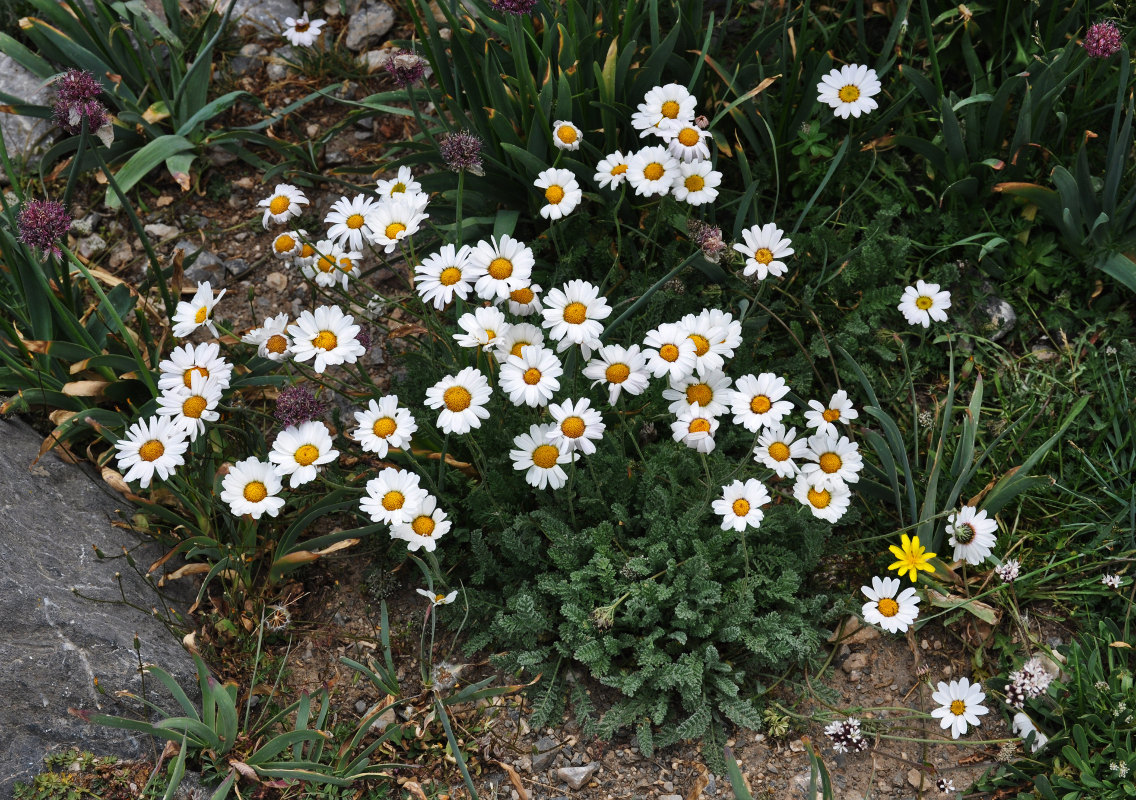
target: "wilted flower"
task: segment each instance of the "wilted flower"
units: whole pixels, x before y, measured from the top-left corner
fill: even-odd
[[[77,134],[82,130],[82,120],[86,119],[88,131],[95,133],[109,123],[106,107],[97,99],[102,92],[102,87],[92,73],[77,69],[72,69],[63,74],[56,83],[56,99],[54,107],[54,117],[57,124],[69,134]]]
[[[59,202],[47,200],[29,200],[19,214],[17,220],[19,234],[17,239],[24,244],[60,258],[62,253],[57,243],[69,230],[72,220],[63,205]]]
[[[330,404],[316,398],[311,389],[305,384],[283,388],[278,394],[274,415],[277,420],[285,426],[298,426],[305,422],[322,419],[330,409]]]
[[[695,219],[687,219],[687,228],[692,240],[702,251],[705,258],[713,263],[717,263],[727,246],[723,239],[721,228],[706,223]]]
[[[1087,55],[1092,58],[1103,59],[1109,58],[1121,49],[1121,33],[1119,29],[1114,23],[1107,21],[1099,21],[1090,26],[1084,38],[1083,45]]]
[[[385,68],[399,86],[404,89],[420,80],[424,73],[427,61],[411,51],[400,49],[392,55],[384,64]]]
[[[290,613],[286,607],[282,605],[270,605],[265,608],[265,614],[263,624],[265,629],[270,632],[278,632],[282,631],[290,625],[292,619]]]
[[[445,136],[440,142],[439,147],[442,158],[448,168],[456,172],[465,170],[479,176],[484,175],[481,154],[483,143],[480,137],[466,130],[462,130]]]
[[[833,750],[838,753],[855,752],[862,752],[868,749],[868,742],[862,737],[860,719],[850,717],[844,720],[835,721],[826,726],[825,733],[831,738]]]

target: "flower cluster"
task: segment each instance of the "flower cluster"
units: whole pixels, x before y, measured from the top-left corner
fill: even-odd
[[[1040,658],[1035,656],[1028,661],[1018,670],[1010,673],[1009,682],[1005,687],[1006,703],[1013,708],[1022,709],[1026,699],[1031,699],[1044,695],[1053,679],[1053,675],[1045,668]]]
[[[850,717],[843,720],[834,721],[825,727],[824,731],[831,741],[833,750],[838,753],[852,753],[863,752],[868,749],[868,742],[862,735],[860,719]]]
[[[1083,46],[1087,55],[1092,58],[1099,59],[1107,59],[1122,49],[1122,36],[1118,27],[1110,21],[1099,21],[1090,26],[1083,41]]]
[[[85,120],[88,132],[97,133],[111,123],[106,107],[98,99],[102,92],[102,88],[93,73],[84,70],[72,69],[64,73],[55,83],[56,98],[53,110],[55,122],[68,134],[77,134],[81,132]]]
[[[28,200],[17,216],[18,239],[21,243],[58,258],[63,254],[57,242],[68,233],[72,220],[62,203],[53,200]]]

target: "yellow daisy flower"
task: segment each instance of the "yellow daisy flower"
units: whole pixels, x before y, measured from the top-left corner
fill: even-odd
[[[900,578],[904,576],[905,572],[910,572],[910,578],[913,583],[917,582],[918,571],[934,572],[934,567],[927,563],[937,554],[927,552],[925,547],[921,546],[918,536],[912,537],[902,534],[902,548],[894,545],[889,547],[890,552],[898,559],[887,568],[891,570],[896,569]]]

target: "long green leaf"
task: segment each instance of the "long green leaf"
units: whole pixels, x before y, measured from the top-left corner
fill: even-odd
[[[183,136],[168,133],[155,139],[136,152],[114,175],[116,182],[123,193],[127,192],[152,170],[171,157],[194,149],[195,145]],[[122,207],[115,193],[108,187],[105,197],[105,202],[108,207],[117,208]]]

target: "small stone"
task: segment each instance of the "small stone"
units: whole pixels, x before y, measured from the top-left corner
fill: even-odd
[[[129,242],[124,240],[119,242],[112,250],[109,257],[109,266],[113,269],[117,269],[122,267],[129,263],[134,257],[134,252]]]
[[[224,261],[224,266],[227,272],[235,278],[239,278],[248,273],[251,269],[251,265],[244,258],[234,258]]]
[[[839,640],[843,643],[851,645],[864,644],[880,637],[879,630],[869,625],[865,625],[857,616],[849,616],[828,639],[831,644]]]
[[[974,321],[980,333],[995,342],[1001,340],[1015,328],[1017,320],[1017,315],[1014,309],[1006,300],[993,294],[993,287],[986,283],[982,290],[987,293],[985,297],[975,308],[973,314]]]
[[[946,677],[950,677],[953,673],[953,669],[952,665],[948,664],[943,667],[942,673]]]
[[[347,25],[346,47],[354,52],[360,52],[372,45],[380,43],[385,35],[391,30],[395,21],[395,13],[389,5],[380,2],[359,11],[352,15]]]
[[[280,36],[285,28],[285,20],[290,17],[294,19],[300,17],[301,11],[295,0],[233,0],[230,19],[235,22],[243,17],[246,22],[257,26],[258,30],[257,35],[260,40],[274,39]],[[223,14],[230,4],[224,1],[219,10]]]
[[[234,76],[241,77],[248,75],[254,70],[268,53],[268,49],[258,43],[252,42],[241,47],[237,56],[230,61],[230,67]]]
[[[92,213],[78,219],[73,220],[70,226],[70,233],[80,237],[90,235],[100,220],[99,215]]]
[[[658,800],[683,800],[682,796],[677,794],[663,794],[659,796]]]
[[[907,781],[915,789],[927,789],[931,786],[931,781],[925,779],[923,774],[920,770],[912,768],[907,774]]]
[[[535,746],[537,751],[532,757],[531,762],[532,772],[542,772],[550,766],[558,753],[556,740],[548,736],[542,736],[537,741]]]
[[[218,167],[222,167],[237,161],[237,155],[223,146],[218,145],[210,147],[206,151],[206,155],[211,165]]]
[[[151,223],[144,226],[144,232],[153,240],[160,242],[177,237],[181,232],[180,228],[162,223]]]
[[[272,289],[278,292],[282,292],[286,290],[288,283],[288,277],[279,271],[269,272],[265,279],[265,283]]]
[[[289,63],[294,61],[293,48],[289,45],[285,45],[274,50],[268,60],[268,65],[266,69],[266,73],[270,81],[281,81],[285,79],[290,69]]]
[[[804,752],[805,746],[801,739],[794,739],[789,744],[789,748],[792,752],[797,753]]]
[[[175,246],[174,251],[181,250],[184,254],[186,266],[184,274],[186,281],[191,285],[209,281],[214,289],[223,285],[226,279],[226,272],[222,259],[210,251],[204,250],[202,246],[186,240],[181,240]]]
[[[866,653],[860,652],[856,652],[852,654],[842,663],[841,668],[846,674],[856,671],[863,671],[868,665],[868,658]]]
[[[362,54],[361,59],[362,63],[365,67],[368,74],[372,74],[383,68],[393,53],[394,49],[380,49],[378,50],[369,50]]]
[[[1059,358],[1059,354],[1050,346],[1044,342],[1039,342],[1031,345],[1031,353],[1038,361],[1047,362],[1053,361]]]
[[[78,255],[85,259],[90,259],[104,252],[107,248],[107,244],[105,240],[97,234],[92,234],[81,239],[78,243],[77,249]]]
[[[363,714],[367,710],[367,706],[366,701],[360,700],[355,703],[355,709],[357,713]]]
[[[672,793],[674,790],[674,786],[672,781],[664,781],[662,785],[663,791],[667,793]]]
[[[583,788],[595,775],[599,769],[599,764],[594,762],[584,766],[575,766],[558,769],[556,773],[556,777],[567,784],[571,789],[576,790]]]

